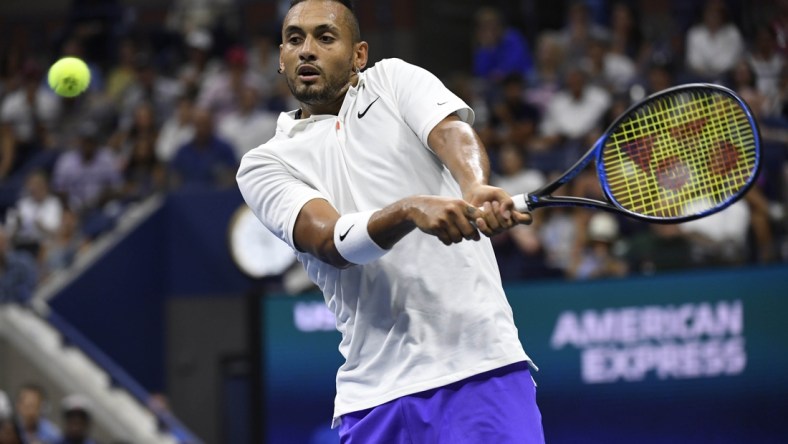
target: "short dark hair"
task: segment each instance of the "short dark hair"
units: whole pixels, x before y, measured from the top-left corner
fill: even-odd
[[[355,12],[354,0],[329,0],[334,1],[343,5],[349,10],[350,14],[351,23],[350,24],[353,43],[357,43],[361,41],[361,36],[359,22]],[[308,0],[291,0],[290,5],[290,9],[291,9],[298,4]]]
[[[47,401],[47,394],[45,389],[41,385],[31,382],[27,382],[20,386],[17,392],[17,400],[23,391],[27,391],[34,392],[38,395],[42,402]]]
[[[355,14],[354,0],[332,0],[330,1],[335,1],[344,5],[352,12]],[[294,7],[296,5],[305,1],[307,0],[291,0],[290,4],[290,8]]]

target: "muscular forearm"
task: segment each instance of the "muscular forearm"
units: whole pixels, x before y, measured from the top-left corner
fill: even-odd
[[[15,138],[11,129],[5,125],[0,130],[0,177],[5,177],[10,171],[14,163],[15,151]]]
[[[431,132],[428,138],[428,142],[431,148],[446,166],[460,186],[464,194],[474,186],[487,184],[489,176],[489,161],[484,146],[476,133],[469,124],[462,121],[457,116],[452,115],[440,122]]]
[[[412,219],[412,200],[415,198],[406,198],[385,207],[373,214],[368,223],[368,231],[371,237],[381,248],[390,249],[401,239],[416,228],[416,226]]]
[[[316,256],[321,260],[334,266],[342,268],[350,265],[351,261],[341,255],[335,241],[335,232],[338,228],[340,242],[349,232],[351,237],[359,234],[360,229],[366,229],[370,239],[379,247],[385,250],[390,249],[405,236],[416,228],[437,238],[447,245],[460,242],[464,239],[479,240],[479,233],[470,221],[478,218],[480,211],[463,200],[437,196],[412,196],[400,200],[372,213],[364,227],[356,227],[356,221],[339,223],[340,217],[354,217],[349,215],[341,216],[326,200],[316,199],[309,202],[302,208],[296,221],[294,232],[294,240],[298,249]]]

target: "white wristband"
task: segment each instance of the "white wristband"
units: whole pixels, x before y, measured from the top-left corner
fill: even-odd
[[[337,250],[343,258],[352,263],[362,265],[373,261],[385,255],[388,251],[376,244],[369,234],[368,229],[368,223],[370,218],[377,210],[347,214],[340,217],[337,221],[334,230],[334,243]]]

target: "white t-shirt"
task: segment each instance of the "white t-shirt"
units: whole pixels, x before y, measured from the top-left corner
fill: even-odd
[[[744,246],[747,241],[747,235],[750,225],[750,210],[748,204],[744,201],[737,201],[724,210],[718,213],[698,219],[680,224],[679,227],[685,233],[694,233],[702,235],[717,243],[724,243],[729,242]]]
[[[567,91],[562,91],[555,95],[548,105],[541,127],[542,134],[547,136],[560,135],[573,139],[582,137],[592,130],[601,120],[611,101],[610,94],[603,88],[588,84],[583,90],[581,97],[577,98]]]
[[[296,253],[312,280],[319,286],[343,336],[339,348],[346,361],[338,371],[334,420],[347,413],[370,408],[403,396],[443,386],[483,372],[528,359],[518,339],[511,309],[504,294],[490,241],[486,238],[448,246],[416,229],[395,245],[387,255],[367,265],[338,269],[308,254]],[[274,139],[244,155],[237,177],[242,195],[258,217],[272,232],[293,247],[294,222],[304,203],[316,198],[328,200],[341,214],[378,209],[405,197],[421,194],[461,197],[460,187],[427,144],[427,137],[434,126],[453,111],[470,123],[474,113],[429,72],[396,59],[386,59],[360,74],[359,84],[348,91],[338,115],[318,115],[294,121],[295,112],[281,114]]]
[[[269,140],[275,133],[277,122],[277,115],[273,113],[256,110],[248,114],[243,114],[239,112],[233,112],[220,120],[218,127],[218,133],[221,137],[230,142],[236,155],[237,159],[241,159],[243,155],[251,149],[257,147],[263,142]]]
[[[50,127],[55,123],[60,115],[61,106],[59,98],[50,91],[40,87],[35,96],[35,107],[30,107],[24,87],[8,94],[2,101],[0,108],[0,123],[9,123],[14,131],[14,136],[18,142],[29,142],[33,140],[35,131],[35,122],[33,118],[33,113],[45,126]]]
[[[707,27],[701,24],[694,26],[688,31],[686,41],[686,57],[687,65],[696,73],[706,76],[719,76],[733,68],[739,59],[744,48],[744,43],[737,27],[732,24],[725,25],[713,34]]]
[[[48,234],[53,233],[59,228],[62,217],[62,206],[60,200],[53,195],[49,195],[43,201],[39,202],[29,196],[22,197],[17,203],[16,209],[18,218],[15,236],[20,239],[42,242]]]

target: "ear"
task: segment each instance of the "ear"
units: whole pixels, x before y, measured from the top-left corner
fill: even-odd
[[[368,60],[368,43],[364,41],[355,44],[354,57],[354,66],[360,70],[366,67]]]
[[[280,44],[279,47],[279,71],[282,72],[284,71],[284,63],[282,59],[282,52],[283,44]]]

